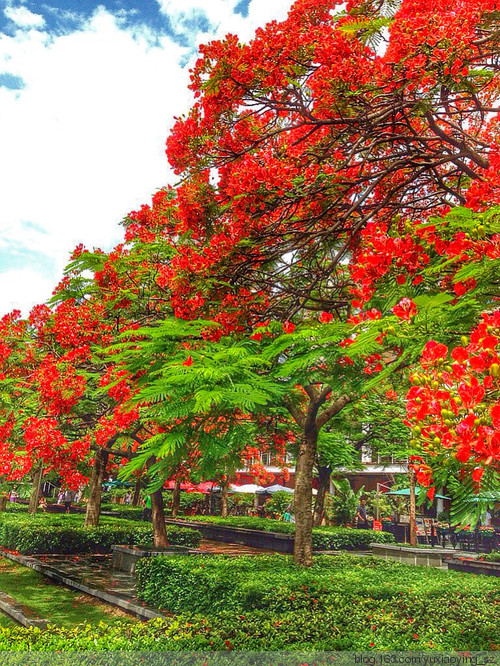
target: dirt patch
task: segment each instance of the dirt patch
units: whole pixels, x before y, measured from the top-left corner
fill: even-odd
[[[120,619],[135,620],[139,621],[139,618],[136,618],[130,614],[116,607],[102,603],[100,600],[85,594],[82,594],[75,597],[75,602],[88,604],[99,609],[104,612],[108,615],[114,618]]]

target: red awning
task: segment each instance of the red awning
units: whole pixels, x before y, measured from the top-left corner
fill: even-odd
[[[196,488],[195,487],[192,483],[188,482],[181,482],[180,487],[181,490],[188,491],[192,491]],[[174,490],[175,485],[175,481],[172,480],[167,482],[164,486],[165,489],[170,490]]]
[[[207,494],[215,490],[219,490],[219,486],[213,481],[206,481],[193,486],[193,489],[189,492],[201,492]]]

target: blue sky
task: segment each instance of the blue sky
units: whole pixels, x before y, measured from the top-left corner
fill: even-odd
[[[164,144],[173,119],[187,110],[192,100],[187,89],[189,67],[194,62],[199,44],[231,32],[248,41],[257,27],[273,19],[284,18],[293,0],[88,0],[0,0],[0,315],[16,307],[26,313],[34,304],[47,300],[74,246],[80,242],[90,247],[111,248],[120,238],[119,221],[130,211],[149,201],[152,194],[167,182],[174,182],[164,155]]]

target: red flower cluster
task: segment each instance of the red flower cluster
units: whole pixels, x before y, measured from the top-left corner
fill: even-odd
[[[492,313],[483,314],[481,323],[473,330],[469,338],[464,337],[463,345],[455,348],[450,353],[445,345],[431,341],[425,346],[421,359],[422,371],[411,376],[413,385],[407,396],[408,425],[413,428],[414,446],[420,448],[422,453],[416,467],[419,483],[427,487],[432,486],[432,468],[451,456],[457,461],[464,474],[470,474],[478,486],[486,469],[500,470],[500,309]]]

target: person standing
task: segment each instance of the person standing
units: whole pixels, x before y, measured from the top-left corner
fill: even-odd
[[[71,509],[71,505],[74,499],[74,495],[73,491],[68,488],[64,493],[63,500],[64,500],[65,514],[69,514]]]
[[[368,523],[366,507],[366,498],[362,497],[356,511],[357,527],[361,529],[368,529],[369,526]]]
[[[143,503],[144,507],[143,514],[143,520],[149,522],[152,518],[152,504],[151,495],[147,495],[144,500]]]

